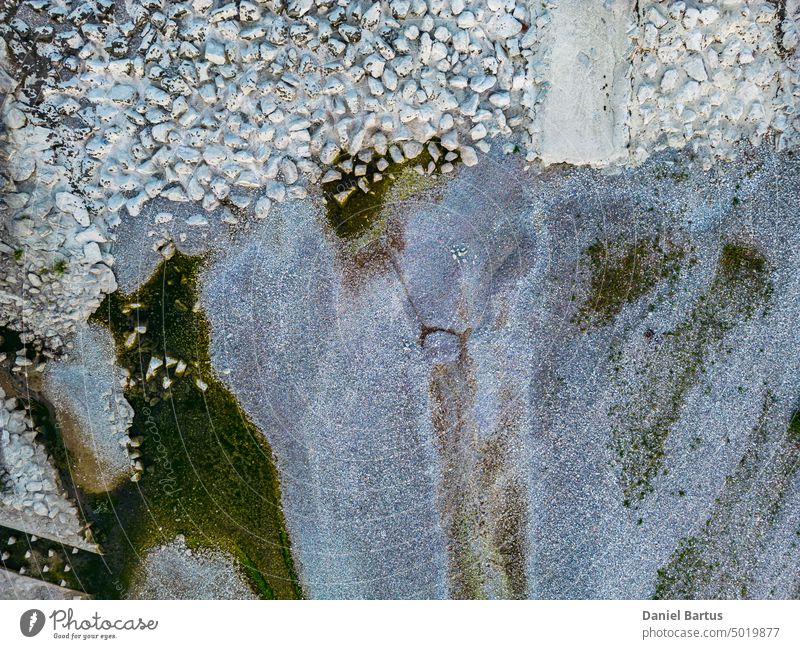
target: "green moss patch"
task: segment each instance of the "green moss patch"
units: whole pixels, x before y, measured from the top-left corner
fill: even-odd
[[[757,421],[744,447],[744,451],[733,473],[728,476],[707,520],[694,536],[683,539],[668,561],[656,574],[655,599],[714,599],[747,597],[754,567],[753,558],[761,553],[771,537],[769,530],[776,522],[800,462],[800,447],[792,438],[792,434],[785,436],[776,451],[774,435],[782,432],[778,420],[769,417],[776,398],[767,391]],[[796,420],[793,416],[789,426],[790,431]]]
[[[656,237],[629,244],[615,242],[599,241],[586,248],[591,274],[589,292],[573,321],[583,329],[605,325],[618,315],[626,305],[634,302],[654,289],[660,281],[677,275],[683,255],[682,248]]]
[[[697,538],[693,537],[686,537],[680,541],[679,545],[667,565],[658,570],[654,599],[691,599],[696,589],[698,584],[707,582],[717,566],[709,563],[705,560]]]
[[[254,587],[265,597],[297,598],[302,595],[294,569],[280,504],[280,488],[271,450],[265,438],[242,411],[235,398],[210,371],[208,322],[197,308],[197,280],[202,260],[177,254],[164,263],[144,288],[131,295],[114,294],[107,297],[93,318],[109,326],[116,340],[118,361],[132,376],[124,395],[136,411],[131,434],[139,445],[141,472],[139,482],[126,484],[112,493],[92,498],[89,503],[96,539],[102,545],[111,570],[127,589],[138,559],[147,549],[183,533],[189,546],[219,548],[237,558]],[[147,372],[154,357],[164,363],[154,372]]]
[[[795,411],[790,421],[787,432],[789,438],[792,442],[796,444],[800,444],[800,411]]]
[[[621,422],[613,428],[613,449],[621,468],[621,483],[626,505],[632,505],[652,491],[652,482],[662,466],[666,441],[671,430],[679,419],[684,401],[704,369],[712,350],[734,326],[753,316],[757,307],[766,305],[772,292],[767,262],[758,249],[748,243],[728,242],[723,246],[712,283],[687,318],[671,332],[665,332],[658,355],[648,358],[647,363],[641,370],[634,394],[625,394],[625,401],[621,408]]]
[[[347,239],[355,239],[375,229],[379,229],[383,223],[382,211],[385,203],[407,200],[436,185],[435,175],[440,173],[444,164],[456,164],[456,158],[449,162],[444,159],[448,153],[434,140],[424,147],[421,153],[413,159],[395,162],[388,156],[384,158],[370,157],[366,160],[356,157],[342,156],[334,164],[334,169],[340,174],[341,178],[321,184],[326,202],[328,219],[337,236]],[[436,160],[431,153],[431,149],[438,152]],[[381,159],[388,165],[382,169]]]

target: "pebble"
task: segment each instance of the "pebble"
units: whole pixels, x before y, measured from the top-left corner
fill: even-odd
[[[468,167],[474,166],[478,163],[478,159],[477,155],[475,151],[472,147],[467,146],[460,149],[460,153],[462,162]]]
[[[5,125],[11,129],[21,129],[26,125],[27,119],[24,113],[18,107],[11,107],[5,115]]]
[[[508,39],[518,34],[522,29],[522,24],[511,15],[504,13],[493,17],[489,20],[488,27],[490,31],[494,32],[497,37],[503,39]]]

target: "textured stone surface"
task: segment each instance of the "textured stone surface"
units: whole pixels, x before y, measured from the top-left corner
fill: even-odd
[[[0,600],[69,600],[85,598],[85,594],[22,575],[0,568]]]
[[[799,180],[790,159],[761,152],[746,164],[716,167],[709,178],[684,158],[654,160],[643,169],[608,177],[584,169],[530,177],[501,161],[464,171],[437,193],[419,195],[391,208],[396,229],[382,250],[374,242],[356,253],[328,236],[321,216],[304,203],[280,212],[236,254],[221,255],[206,272],[203,302],[213,327],[213,362],[273,445],[281,472],[285,514],[305,586],[313,597],[652,597],[659,582],[658,571],[673,560],[682,538],[702,535],[707,519],[713,522],[702,552],[723,567],[691,587],[705,596],[732,596],[734,586],[770,597],[792,596],[798,589],[798,558],[790,540],[798,515],[796,464],[775,465],[768,449],[793,458],[787,427],[800,393],[800,367],[789,350],[798,315],[794,205]],[[652,286],[621,301],[611,319],[580,326],[580,309],[592,299],[590,246],[599,240],[624,249],[659,232],[661,245],[685,251],[674,268],[663,260]],[[653,460],[652,490],[626,505],[626,465],[615,455],[620,436],[637,435],[638,409],[652,407],[668,420],[662,456]],[[720,282],[724,246],[732,241],[762,251],[772,295],[755,294],[749,307],[736,287]],[[783,477],[768,488],[735,469],[741,460]],[[710,507],[731,474],[736,488],[720,514]],[[730,324],[703,317],[702,303],[716,304]],[[738,528],[718,524],[735,511],[752,512]],[[654,385],[672,397],[654,399],[647,391]],[[758,439],[758,459],[742,460]],[[775,172],[783,179],[780,194],[774,193]]]
[[[59,424],[66,443],[75,461],[73,479],[83,488],[89,491],[108,491],[131,475],[131,463],[125,450],[134,412],[122,393],[128,374],[116,365],[114,344],[108,329],[95,324],[86,324],[77,328],[73,352],[48,364],[44,376],[43,387],[46,398],[57,408]]]
[[[255,599],[254,593],[237,569],[231,558],[223,553],[209,550],[193,550],[188,548],[183,537],[179,537],[170,542],[151,549],[140,565],[128,597],[136,599]]]

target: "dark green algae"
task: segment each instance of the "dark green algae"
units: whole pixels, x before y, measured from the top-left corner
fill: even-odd
[[[92,318],[108,326],[115,338],[118,363],[129,370],[132,379],[125,393],[135,412],[131,435],[141,437],[143,473],[138,483],[128,483],[108,495],[94,499],[92,514],[96,537],[126,590],[141,553],[182,533],[190,547],[218,548],[233,554],[256,591],[265,598],[301,598],[302,593],[294,568],[280,503],[280,487],[271,449],[264,436],[245,415],[235,398],[212,373],[209,355],[210,334],[207,319],[195,306],[198,299],[197,283],[203,260],[178,254],[163,263],[147,284],[131,295],[111,294]],[[185,361],[189,365],[182,377],[163,367],[150,381],[145,379],[151,356]],[[141,324],[147,328],[134,345],[125,348],[126,338]],[[162,382],[166,371],[173,383],[165,389]],[[197,385],[198,379],[208,385],[204,392]]]
[[[0,537],[4,553],[8,553],[7,557],[0,562],[0,567],[13,572],[19,572],[24,568],[24,575],[58,585],[63,581],[66,587],[77,591],[90,592],[99,585],[95,578],[102,575],[102,557],[92,552],[80,549],[73,555],[71,547],[56,541],[23,533],[18,530],[0,525]],[[5,541],[13,536],[17,542],[10,546]]]
[[[448,151],[441,148],[439,140],[435,138],[427,143],[420,154],[413,158],[397,162],[387,159],[388,165],[382,172],[377,167],[377,159],[363,161],[355,157],[341,156],[332,165],[341,173],[341,178],[321,185],[325,199],[328,223],[339,238],[349,240],[358,239],[381,227],[385,217],[383,211],[390,199],[397,202],[418,198],[435,184],[435,178],[439,177]],[[336,195],[352,190],[346,201],[337,202]],[[356,176],[354,169],[361,164],[367,169],[363,176]],[[368,192],[364,191],[357,185],[361,179],[368,181]],[[433,171],[428,176],[416,172],[416,167]],[[431,155],[431,145],[440,152],[436,159]],[[353,170],[347,171],[342,168],[344,163],[351,163]],[[376,172],[381,176],[380,180],[374,181]],[[450,164],[457,165],[460,159],[456,158]]]
[[[203,314],[194,307],[198,300],[197,280],[204,260],[179,254],[164,262],[144,287],[129,296],[118,293],[107,296],[91,320],[109,327],[115,339],[118,363],[132,375],[124,394],[135,411],[130,437],[139,439],[143,470],[138,482],[127,482],[110,492],[92,495],[70,488],[103,554],[81,553],[87,557],[73,567],[73,586],[99,598],[115,599],[128,596],[137,568],[149,549],[183,535],[189,548],[219,549],[232,554],[255,591],[263,598],[301,598],[303,594],[292,561],[288,536],[280,504],[280,487],[271,449],[263,434],[247,418],[233,395],[214,377],[209,360],[209,325]],[[49,431],[44,440],[65,482],[69,481],[69,454],[53,421],[42,422]],[[184,360],[189,366],[182,376],[175,375],[175,366],[161,369],[154,378],[145,379],[151,356]],[[147,327],[132,346],[124,345],[129,336],[140,324]],[[166,371],[173,384],[162,386]],[[208,385],[203,392],[197,385],[198,379]]]

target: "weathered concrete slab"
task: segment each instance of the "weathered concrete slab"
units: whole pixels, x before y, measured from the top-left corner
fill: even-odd
[[[86,594],[22,575],[0,568],[0,599],[5,600],[64,600],[83,599],[88,598]]]
[[[559,0],[551,13],[551,21],[541,38],[549,86],[540,109],[541,157],[545,164],[562,163],[603,166],[620,162],[627,154],[627,125],[631,70],[629,26],[637,22],[633,0],[614,0],[610,2],[587,2],[583,0]]]

